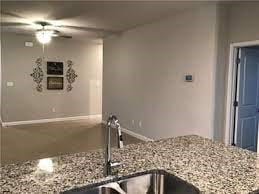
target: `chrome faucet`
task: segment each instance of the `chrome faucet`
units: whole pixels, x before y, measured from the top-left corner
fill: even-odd
[[[117,129],[117,138],[118,148],[123,148],[123,141],[121,132],[121,128],[118,120],[116,116],[111,114],[107,120],[107,128],[106,143],[105,160],[105,167],[104,174],[105,176],[109,176],[112,175],[112,170],[113,168],[121,165],[121,163],[117,162],[112,162],[111,151],[111,128],[114,127]]]

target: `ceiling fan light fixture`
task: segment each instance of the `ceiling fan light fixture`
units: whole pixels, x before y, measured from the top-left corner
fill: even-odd
[[[52,30],[40,30],[36,32],[36,37],[39,42],[43,44],[46,44],[50,42],[52,38],[53,32]]]

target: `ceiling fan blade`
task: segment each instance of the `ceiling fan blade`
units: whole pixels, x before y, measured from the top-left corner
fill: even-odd
[[[30,26],[30,24],[17,22],[1,22],[1,26],[4,27],[11,27],[26,26]]]
[[[19,15],[14,13],[1,11],[1,16],[13,17],[21,19],[27,19]]]
[[[31,37],[35,37],[35,35],[33,34],[28,33],[16,32],[12,32],[15,34],[19,36],[24,36]]]
[[[110,30],[98,28],[86,27],[75,26],[67,25],[62,25],[58,27],[60,27],[69,28],[79,30],[98,33],[115,34],[120,32],[117,31]]]
[[[72,36],[66,35],[61,35],[57,36],[57,37],[69,39],[72,39]]]
[[[59,31],[57,30],[53,30],[53,32],[52,37],[56,38],[60,38],[58,37],[63,38],[71,39],[72,37],[73,36],[63,34]]]

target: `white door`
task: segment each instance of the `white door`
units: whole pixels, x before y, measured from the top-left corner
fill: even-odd
[[[237,94],[238,103],[237,114],[237,124],[236,128],[237,134],[237,146],[246,149],[253,151],[257,150],[258,121],[259,119],[259,50],[248,48],[242,48],[240,52],[241,52],[241,56],[239,66],[239,72]]]

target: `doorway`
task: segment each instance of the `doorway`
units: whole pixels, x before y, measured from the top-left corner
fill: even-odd
[[[232,45],[231,51],[233,56],[230,58],[230,62],[232,73],[233,74],[229,74],[229,78],[231,78],[231,90],[228,90],[228,108],[229,114],[227,114],[226,133],[226,139],[228,134],[229,135],[226,143],[234,145],[244,149],[247,149],[251,151],[257,151],[258,138],[259,122],[259,45],[244,45]]]
[[[259,143],[258,141],[259,119],[259,44],[258,40],[253,42],[231,44],[229,75],[228,86],[227,112],[226,127],[226,144],[230,144],[246,149],[257,152]]]

